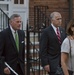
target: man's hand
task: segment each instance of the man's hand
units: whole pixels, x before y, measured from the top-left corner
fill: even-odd
[[[10,71],[8,67],[7,67],[5,68],[4,69],[4,73],[9,75],[10,73]]]
[[[51,66],[47,65],[43,67],[45,68],[44,69],[48,72],[50,72],[50,67]]]

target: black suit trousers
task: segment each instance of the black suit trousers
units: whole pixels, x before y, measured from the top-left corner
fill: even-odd
[[[50,72],[47,74],[51,75],[55,75],[55,72]]]

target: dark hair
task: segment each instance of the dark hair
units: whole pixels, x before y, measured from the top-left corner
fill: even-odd
[[[74,19],[70,20],[70,21],[67,26],[67,30],[66,30],[68,35],[73,35],[73,30],[72,32],[71,27],[74,27]]]

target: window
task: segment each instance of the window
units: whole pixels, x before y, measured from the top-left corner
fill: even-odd
[[[24,4],[24,0],[14,0],[14,4]]]
[[[18,0],[14,0],[14,4],[18,4]]]

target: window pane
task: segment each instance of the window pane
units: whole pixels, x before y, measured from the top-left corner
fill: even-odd
[[[18,4],[18,0],[14,0],[14,4]]]
[[[24,4],[24,0],[20,0],[20,4]]]

